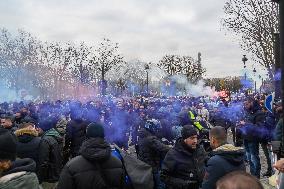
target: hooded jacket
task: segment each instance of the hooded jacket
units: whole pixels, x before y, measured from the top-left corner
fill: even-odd
[[[224,176],[228,173],[234,171],[245,171],[244,156],[244,152],[243,148],[236,147],[231,144],[226,144],[219,147],[214,150],[213,151],[210,156],[211,156],[207,163],[205,170],[205,174],[204,179],[202,185],[202,189],[215,189],[216,187],[216,183],[220,178]]]
[[[186,146],[186,145],[180,137],[177,141],[174,147],[167,154],[163,162],[162,167],[161,177],[164,182],[168,188],[173,188],[177,189],[182,188],[199,188],[199,186],[202,182],[203,176],[204,176],[205,160],[208,157],[203,147],[198,145],[196,149],[192,149]]]
[[[25,129],[20,129],[16,131],[15,130],[15,135],[16,135],[18,139],[17,144],[17,157],[22,158],[29,158],[33,159],[37,165],[39,161],[38,158],[38,153],[41,139],[42,138],[38,137],[38,132],[35,130],[28,129],[24,128]]]
[[[8,170],[2,173],[0,180],[0,189],[40,189],[38,178],[34,172],[36,168],[36,166],[35,162],[31,159],[26,158],[28,159],[18,159],[12,163],[12,167]]]
[[[125,180],[125,173],[123,168],[122,163],[119,159],[111,155],[111,147],[101,138],[90,138],[85,141],[80,149],[80,155],[72,159],[67,163],[62,171],[57,187],[57,189],[91,189],[114,188],[123,188]]]
[[[70,148],[70,152],[72,157],[74,157],[78,155],[79,154],[79,150],[83,142],[86,138],[86,127],[89,124],[81,119],[76,119],[74,120],[69,121],[66,128],[65,145],[64,149]]]
[[[58,181],[61,170],[63,166],[63,139],[59,133],[56,129],[53,128],[44,133],[42,137],[39,150],[39,166],[40,182],[43,181],[50,182],[54,182]]]

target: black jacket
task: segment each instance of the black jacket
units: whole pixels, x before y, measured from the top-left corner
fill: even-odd
[[[216,149],[211,153],[211,157],[208,161],[206,167],[205,176],[202,185],[202,189],[215,189],[216,187],[216,183],[220,178],[224,176],[228,173],[235,171],[245,171],[244,156],[244,151],[242,148],[234,147],[233,145],[229,144],[225,144]]]
[[[245,125],[240,128],[240,130],[244,139],[250,141],[257,141],[255,140],[261,141],[261,137],[259,136],[259,132],[264,124],[266,119],[266,113],[262,111],[260,105],[256,102],[254,102],[254,104],[252,108],[246,112],[245,119]]]
[[[111,155],[111,149],[108,143],[105,142],[104,139],[98,138],[90,138],[85,141],[82,145],[80,151],[80,155],[70,160],[65,166],[60,176],[59,183],[58,181],[57,189],[91,189],[114,188],[123,188],[125,180],[125,173],[121,161],[117,158]]]
[[[82,120],[78,119],[79,120],[71,120],[67,125],[66,129],[65,144],[65,150],[67,150],[67,148],[70,148],[70,153],[73,158],[79,154],[79,150],[83,142],[86,138],[86,128],[88,124],[88,123]]]
[[[39,148],[41,140],[40,136],[39,138],[37,132],[29,129],[20,129],[15,132],[15,134],[18,138],[17,145],[17,157],[22,158],[29,158],[33,159],[36,163],[38,166],[39,162],[39,155],[38,157],[39,152]]]
[[[169,149],[170,149],[167,145],[163,144],[156,136],[154,136],[149,132],[145,129],[141,129],[139,132],[138,148],[137,149],[138,159],[152,166],[153,172],[157,172],[160,168],[161,163]]]
[[[58,181],[60,173],[62,169],[63,165],[63,139],[59,133],[55,129],[51,129],[46,132],[42,137],[39,150],[39,166],[40,182],[43,181],[50,182],[54,182]]]
[[[163,162],[162,167],[161,178],[165,183],[167,188],[172,188],[177,189],[182,188],[184,189],[189,188],[194,189],[199,187],[202,181],[204,175],[205,165],[205,159],[208,157],[203,147],[198,145],[196,149],[194,150],[186,146],[186,145],[180,137],[177,141],[174,147],[167,154]]]

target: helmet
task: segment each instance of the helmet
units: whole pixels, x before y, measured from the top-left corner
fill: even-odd
[[[151,132],[152,133],[156,133],[160,129],[162,128],[161,125],[160,121],[155,119],[150,119],[152,120],[147,120],[144,126],[144,128]]]

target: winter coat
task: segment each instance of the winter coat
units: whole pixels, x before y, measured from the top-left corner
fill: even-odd
[[[169,150],[170,148],[166,145],[161,142],[156,136],[154,136],[149,132],[145,129],[141,129],[139,132],[138,149],[138,159],[148,164],[153,167],[153,172],[157,172],[160,168],[161,162],[164,158],[166,154]]]
[[[67,125],[66,129],[65,144],[65,148],[70,148],[70,153],[73,158],[79,154],[79,150],[83,142],[86,138],[86,128],[88,124],[88,123],[82,120],[71,120]]]
[[[257,141],[255,140],[261,141],[262,139],[262,133],[261,135],[263,129],[266,130],[264,126],[263,128],[265,121],[266,117],[266,113],[261,110],[259,105],[257,104],[255,104],[252,109],[248,112],[246,113],[245,118],[245,125],[240,128],[241,133],[243,138],[248,141]]]
[[[90,138],[85,141],[82,145],[80,151],[80,155],[72,159],[67,163],[62,171],[57,187],[57,189],[91,189],[114,188],[123,188],[125,180],[125,173],[121,161],[117,158],[111,155],[111,149],[108,143],[105,142],[104,139],[98,138]]]
[[[20,129],[15,132],[15,136],[16,135],[18,139],[17,144],[17,157],[22,158],[30,158],[34,160],[38,167],[39,162],[39,158],[38,153],[39,155],[39,150],[41,139],[38,135],[37,131],[23,128],[25,129]]]
[[[275,140],[282,141],[284,141],[283,132],[284,127],[283,126],[283,118],[281,118],[278,122],[276,126],[275,133]]]
[[[161,178],[164,182],[166,184],[166,188],[171,189],[185,189],[189,188],[193,189],[197,188],[198,189],[201,183],[204,176],[205,166],[205,159],[208,157],[203,147],[198,145],[196,149],[191,149],[185,144],[181,138],[177,140],[177,141],[174,147],[167,154],[164,160],[162,165]]]
[[[5,128],[7,130],[10,131],[10,133],[14,134],[15,131],[18,129],[18,125],[17,124],[13,123],[12,127],[11,128]],[[2,126],[0,126],[1,128]],[[4,128],[4,127],[3,128]]]
[[[276,126],[275,133],[274,132],[275,136],[275,140],[277,141],[281,141],[280,150],[280,154],[279,154],[282,158],[284,155],[284,137],[283,132],[284,128],[283,123],[283,118],[281,118],[278,122]]]
[[[265,119],[263,123],[258,127],[259,137],[261,141],[266,143],[272,141],[273,139],[274,132],[277,124],[276,119],[276,118],[272,113],[268,112],[266,112]]]
[[[39,156],[39,165],[40,183],[41,181],[50,182],[54,182],[58,181],[60,173],[62,169],[63,165],[63,139],[59,133],[55,129],[51,129],[44,133],[42,137],[40,145]]]
[[[28,159],[18,159],[12,163],[12,167],[7,171],[3,172],[0,179],[0,189],[39,189],[41,188],[39,184],[38,178],[34,172],[36,168],[36,166],[35,162],[31,159],[26,158]]]
[[[216,187],[216,182],[222,177],[228,173],[232,172],[233,171],[245,171],[244,156],[244,152],[243,148],[236,147],[231,144],[226,144],[221,146],[214,150],[211,154],[211,156],[206,165],[205,172],[205,176],[202,185],[202,189],[215,189]]]

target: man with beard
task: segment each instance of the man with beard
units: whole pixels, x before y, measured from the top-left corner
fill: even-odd
[[[245,171],[244,158],[244,152],[243,148],[236,147],[231,144],[227,144],[227,137],[226,130],[220,126],[216,126],[210,130],[209,136],[210,140],[210,144],[213,150],[210,155],[210,158],[206,164],[205,173],[204,179],[202,185],[202,189],[216,189],[216,182],[222,177],[231,172],[236,171]]]
[[[67,163],[62,171],[57,187],[57,189],[90,189],[94,188],[98,189],[109,188],[113,188],[122,189],[125,183],[125,172],[123,168],[122,162],[111,154],[111,148],[109,144],[104,140],[104,129],[102,125],[98,123],[92,123],[87,126],[86,133],[87,139],[83,143],[80,149],[80,155],[72,159]]]
[[[198,189],[201,185],[204,174],[205,160],[207,156],[205,151],[202,146],[198,145],[197,141],[198,135],[196,130],[193,126],[189,125],[185,125],[180,132],[182,137],[178,139],[174,147],[167,154],[164,160],[162,165],[161,178],[165,184],[167,189]]]
[[[259,153],[259,146],[261,138],[260,137],[262,134],[261,128],[263,125],[265,121],[265,114],[261,109],[260,105],[259,104],[254,98],[248,97],[244,102],[244,107],[246,111],[246,113],[245,120],[240,122],[240,130],[244,139],[244,144],[247,158],[249,162],[250,166],[250,173],[260,179],[260,175],[261,167]]]
[[[17,129],[18,128],[13,122],[11,117],[5,116],[7,117],[1,118],[1,127],[8,130],[12,133],[14,133]]]

